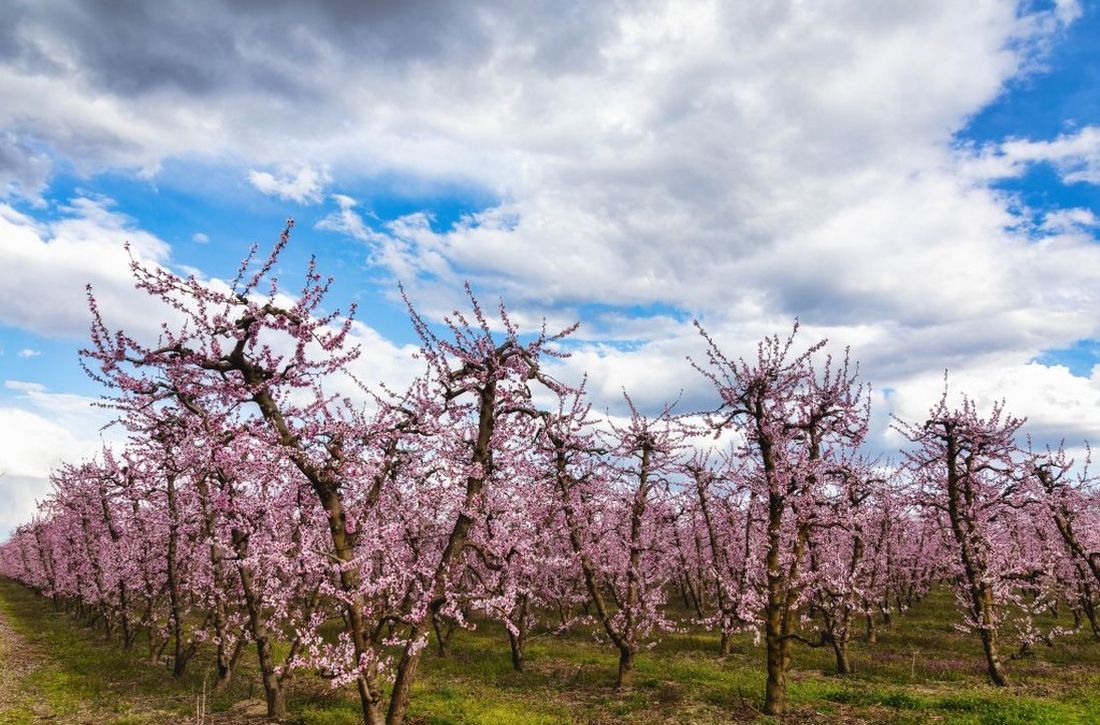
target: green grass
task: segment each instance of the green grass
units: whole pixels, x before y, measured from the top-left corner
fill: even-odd
[[[104,642],[101,633],[81,629],[73,619],[54,610],[50,603],[24,588],[0,579],[0,606],[8,623],[42,657],[34,658],[35,667],[22,676],[19,706],[0,712],[0,723],[40,722],[40,717],[52,716],[58,722],[90,721],[123,725],[175,718],[194,712],[194,693],[202,692],[202,677],[197,671],[177,681],[162,669],[149,664],[142,650],[125,651],[115,644]]]
[[[517,674],[511,667],[501,626],[483,622],[476,630],[457,632],[447,658],[426,654],[414,692],[409,722],[427,725],[536,725],[606,723],[680,723],[779,722],[758,714],[764,681],[762,652],[747,635],[738,639],[733,654],[719,659],[716,638],[696,630],[670,634],[651,650],[639,654],[633,691],[620,693],[613,690],[616,656],[585,631],[533,638],[528,647],[528,670]],[[842,678],[833,675],[831,650],[796,648],[789,692],[792,714],[785,722],[958,723],[981,725],[1100,723],[1100,645],[1084,634],[1063,638],[1055,647],[1007,664],[1013,686],[995,689],[986,684],[978,641],[955,630],[954,598],[939,591],[888,627],[880,627],[878,644],[853,643],[851,658],[857,674]],[[209,652],[200,652],[182,680],[147,662],[140,647],[128,653],[20,586],[0,580],[0,606],[10,624],[44,655],[39,667],[25,677],[23,698],[0,712],[0,724],[35,722],[35,712],[50,711],[58,722],[161,723],[186,721],[209,666]],[[333,691],[317,678],[303,672],[292,682],[288,705],[294,721],[309,725],[353,725],[359,722],[359,705],[350,691]],[[210,703],[215,713],[229,710],[237,700],[263,696],[252,670],[254,662],[245,660],[233,687]]]

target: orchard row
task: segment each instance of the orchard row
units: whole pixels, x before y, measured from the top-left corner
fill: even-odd
[[[523,669],[528,633],[588,625],[619,655],[618,686],[630,687],[635,658],[664,631],[689,624],[713,629],[725,652],[735,632],[753,631],[763,643],[767,673],[765,712],[784,712],[787,674],[797,645],[831,647],[839,674],[849,673],[848,643],[861,632],[873,642],[876,619],[900,614],[938,583],[955,587],[962,627],[981,641],[992,683],[1006,684],[1003,660],[1062,634],[1049,612],[1065,606],[1100,638],[1100,497],[1085,464],[1074,465],[1063,451],[1031,451],[1017,445],[1022,422],[997,408],[984,418],[969,400],[953,409],[944,397],[919,424],[895,423],[910,442],[896,466],[862,455],[870,398],[846,360],[830,358],[821,343],[796,353],[793,335],[762,340],[753,359],[728,358],[701,327],[709,353],[694,365],[715,387],[713,411],[642,413],[626,397],[629,417],[594,413],[583,389],[550,377],[546,360],[564,355],[560,341],[571,332],[520,334],[502,305],[491,321],[471,293],[471,309],[432,326],[409,305],[424,371],[405,391],[359,387],[348,368],[360,351],[351,343],[352,315],[321,311],[330,283],[310,265],[303,289],[295,295],[279,288],[272,271],[289,238],[290,224],[267,260],[245,259],[231,285],[215,285],[133,262],[136,285],[170,311],[156,343],[108,328],[89,290],[93,323],[85,368],[108,387],[129,444],[54,472],[52,494],[0,550],[0,571],[93,618],[129,648],[143,636],[154,661],[167,657],[180,675],[200,646],[216,651],[218,687],[229,682],[246,647],[255,647],[270,717],[282,718],[293,673],[309,670],[358,691],[366,724],[402,724],[420,659],[432,642],[443,651],[455,629],[496,620],[507,635],[514,668]]]

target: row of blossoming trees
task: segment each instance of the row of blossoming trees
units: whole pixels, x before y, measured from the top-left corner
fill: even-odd
[[[863,458],[870,399],[847,360],[829,358],[820,343],[798,354],[791,338],[766,338],[751,360],[729,358],[703,329],[708,355],[693,365],[714,384],[719,403],[708,413],[684,415],[667,408],[648,416],[626,399],[629,417],[592,412],[583,388],[551,378],[545,360],[563,355],[559,341],[573,331],[521,335],[502,306],[491,321],[471,294],[471,310],[433,326],[409,306],[425,372],[406,390],[350,388],[352,316],[322,309],[330,283],[311,267],[296,297],[279,288],[272,273],[290,227],[266,261],[246,258],[232,284],[218,285],[133,263],[137,287],[169,306],[171,319],[153,344],[108,328],[89,292],[93,323],[85,366],[109,389],[130,443],[55,472],[53,493],[0,550],[0,570],[90,618],[128,647],[143,641],[153,661],[167,661],[178,675],[201,647],[213,653],[219,687],[231,679],[246,648],[254,648],[271,718],[286,716],[285,694],[294,674],[307,669],[358,691],[365,724],[403,722],[420,659],[433,640],[442,654],[456,628],[500,622],[516,669],[523,669],[529,633],[586,625],[619,656],[617,686],[630,687],[635,657],[663,631],[688,624],[710,628],[727,654],[733,634],[749,631],[763,640],[767,670],[766,712],[781,713],[795,644],[831,647],[839,674],[851,672],[848,643],[905,610],[939,581],[955,587],[965,628],[981,640],[992,682],[1005,684],[1003,660],[1059,633],[1049,612],[1065,606],[1100,637],[1100,509],[1091,477],[1059,450],[1036,453],[1016,446],[1021,422],[996,409],[984,419],[968,400],[954,410],[942,399],[924,423],[896,425],[911,442],[900,465]]]

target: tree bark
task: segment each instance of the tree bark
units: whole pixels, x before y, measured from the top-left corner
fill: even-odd
[[[423,649],[419,641],[420,637],[427,636],[427,620],[442,608],[447,598],[446,588],[455,568],[462,556],[474,519],[469,513],[478,509],[483,491],[492,470],[492,437],[496,424],[497,382],[493,378],[479,391],[478,412],[478,432],[471,459],[480,469],[480,475],[467,477],[464,504],[450,534],[434,576],[434,595],[427,614],[413,627],[398,666],[386,719],[387,725],[402,725],[406,714],[412,685]]]
[[[616,688],[620,690],[630,690],[633,686],[634,664],[635,654],[632,648],[620,648],[620,654],[617,675]]]
[[[993,621],[993,599],[991,590],[986,586],[981,589],[980,593],[974,594],[980,603],[981,621],[979,630],[987,665],[990,682],[997,686],[1006,686],[1008,682],[999,653],[995,627]]]
[[[1096,605],[1087,594],[1081,596],[1080,600],[1081,604],[1081,609],[1088,620],[1095,640],[1100,641],[1100,617],[1098,617],[1097,609]]]
[[[781,564],[782,526],[785,503],[778,483],[774,479],[776,474],[770,442],[763,436],[760,442],[765,474],[769,485],[769,495],[766,566],[767,594],[765,608],[766,667],[767,675],[764,712],[769,715],[782,715],[785,709],[786,693],[786,663],[789,658],[789,641],[784,637],[783,604],[785,600],[783,572]],[[760,413],[758,419],[764,416]]]
[[[314,466],[304,454],[297,436],[292,432],[270,392],[262,386],[264,381],[261,371],[238,355],[233,361],[234,367],[242,372],[248,382],[258,388],[253,399],[279,439],[279,443],[289,451],[291,460],[309,481],[325,512],[335,557],[343,565],[350,563],[354,558],[354,546],[357,533],[348,529],[346,515],[337,483],[331,479],[331,474]],[[345,593],[344,614],[346,628],[351,637],[356,665],[368,651],[368,639],[363,614],[366,604],[359,590],[360,579],[358,570],[347,566],[340,566],[339,577],[341,590]],[[381,716],[383,691],[376,672],[360,673],[356,679],[364,721],[368,725],[378,725],[384,721]]]
[[[245,564],[248,554],[248,535],[240,529],[234,529],[231,534],[237,557],[237,568],[248,613],[250,630],[256,645],[262,684],[265,692],[269,718],[284,719],[286,715],[284,694],[281,681],[277,675],[270,631],[261,604],[256,594],[252,571]]]
[[[781,634],[778,607],[773,611],[767,612],[766,623],[766,662],[767,674],[764,713],[770,715],[780,715],[785,711],[786,693],[786,671],[784,665],[785,656],[784,649],[784,641]]]
[[[432,614],[432,624],[437,643],[437,656],[442,658],[447,656],[449,649],[449,644],[456,628],[454,622],[450,621],[445,621],[437,614]]]
[[[204,534],[207,540],[207,551],[211,566],[211,572],[214,583],[213,592],[213,605],[211,613],[217,646],[216,658],[217,678],[214,686],[216,691],[225,687],[232,677],[241,648],[238,641],[231,650],[227,628],[228,608],[224,593],[226,578],[223,563],[218,551],[217,538],[217,521],[211,502],[209,485],[205,476],[198,476],[195,481],[202,515]],[[221,481],[223,485],[228,485],[224,477]]]
[[[948,512],[953,535],[958,546],[968,587],[970,614],[978,630],[986,659],[988,676],[992,684],[999,686],[1007,686],[1007,680],[997,647],[993,594],[989,585],[985,582],[976,552],[972,551],[971,542],[977,539],[974,522],[965,511],[972,496],[968,488],[969,482],[959,472],[959,442],[953,429],[949,427],[944,430],[944,441],[946,445]]]
[[[184,643],[185,626],[183,620],[183,606],[180,581],[178,571],[177,553],[179,534],[179,516],[174,475],[169,473],[166,478],[166,487],[169,516],[169,531],[167,547],[167,579],[170,604],[172,636],[173,640],[173,676],[180,677],[184,674],[187,663],[195,650],[192,642]]]
[[[510,646],[512,667],[517,672],[524,672],[524,655],[525,639],[522,635],[522,633],[518,634],[513,632],[509,629],[507,630]]]
[[[832,637],[831,642],[835,655],[837,675],[846,675],[851,674],[852,670],[848,654],[847,639],[840,637]]]
[[[731,632],[725,629],[723,629],[720,634],[719,652],[720,656],[727,656],[732,653],[733,643],[733,637]]]
[[[524,671],[524,662],[525,648],[528,626],[528,596],[524,594],[519,597],[517,622],[514,622],[515,632],[506,627],[509,639],[513,669],[518,672]]]

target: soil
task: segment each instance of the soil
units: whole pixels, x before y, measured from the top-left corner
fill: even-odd
[[[25,684],[26,680],[34,670],[41,666],[44,656],[11,627],[0,608],[0,723],[8,723],[8,717],[4,712],[17,711],[28,711],[36,720],[49,721],[57,718],[45,704],[35,701]]]
[[[27,723],[65,723],[69,725],[101,725],[118,721],[119,713],[98,708],[91,703],[81,702],[75,713],[71,711],[61,714],[53,711],[44,697],[36,697],[36,687],[30,680],[34,672],[50,663],[49,656],[12,627],[0,608],[0,725],[23,725]],[[265,709],[262,702],[242,702],[226,713],[207,714],[200,721],[205,725],[250,725],[267,722],[263,716]],[[130,715],[148,725],[178,725],[181,721],[180,715],[142,706],[151,704],[136,701]],[[200,722],[198,718],[186,718],[185,723]]]

